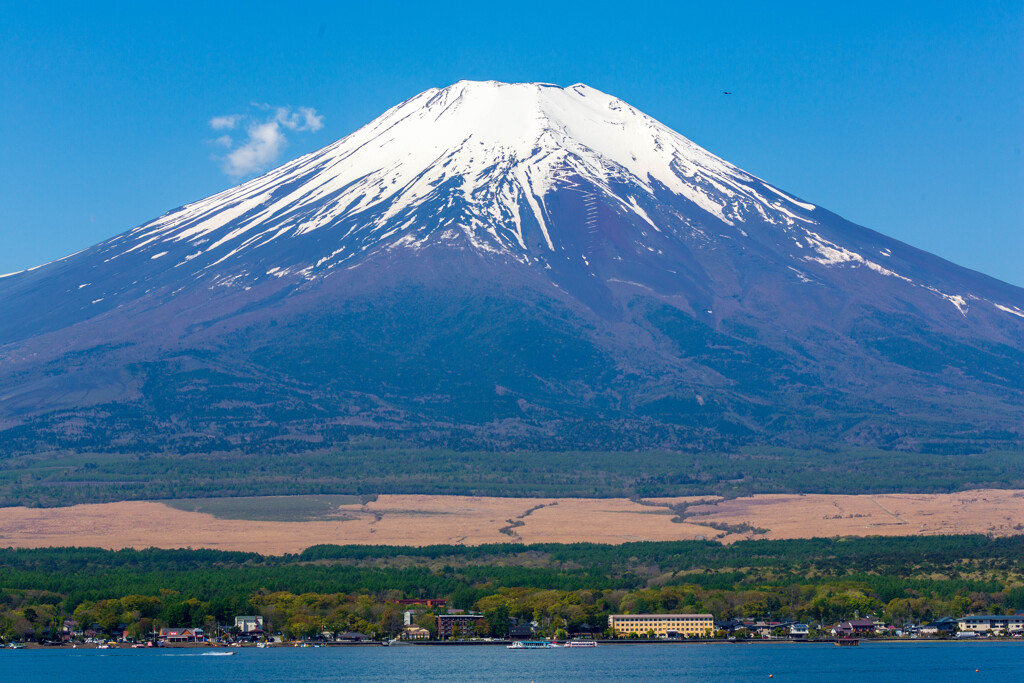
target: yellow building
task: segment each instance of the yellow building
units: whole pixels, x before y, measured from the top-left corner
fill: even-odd
[[[430,640],[430,634],[429,630],[414,624],[414,625],[405,626],[399,638],[405,640]]]
[[[609,627],[615,632],[616,636],[625,636],[632,633],[642,636],[646,635],[649,631],[653,631],[656,637],[699,636],[711,635],[714,631],[714,625],[713,614],[624,614],[622,615],[609,615],[608,620]]]

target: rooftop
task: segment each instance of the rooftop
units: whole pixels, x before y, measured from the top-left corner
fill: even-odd
[[[702,618],[713,619],[713,614],[707,614],[674,613],[676,614],[613,614],[608,616],[615,618],[682,618]]]

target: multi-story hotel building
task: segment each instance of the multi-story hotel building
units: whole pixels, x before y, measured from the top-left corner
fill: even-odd
[[[616,636],[622,636],[634,633],[642,637],[650,631],[654,632],[656,637],[699,636],[711,635],[714,630],[713,614],[621,614],[608,616],[609,627],[615,632]]]
[[[463,614],[446,614],[437,616],[438,636],[440,640],[447,640],[456,636],[471,636],[475,635],[475,628],[477,623],[484,619],[483,615],[477,614]]]
[[[1003,634],[1024,632],[1024,614],[1016,615],[971,615],[960,618],[957,623],[958,629],[962,632],[994,632]]]

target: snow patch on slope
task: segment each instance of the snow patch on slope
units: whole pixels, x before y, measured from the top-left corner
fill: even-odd
[[[998,309],[1005,312],[1019,317],[1024,318],[1024,311],[1016,307],[1009,307],[993,302],[993,305]]]
[[[795,205],[808,211],[815,210],[816,206],[811,204],[799,201],[794,198],[789,196],[781,191],[763,182],[764,187]]]
[[[931,286],[926,286],[925,288],[933,292],[951,303],[959,310],[962,315],[966,316],[969,309],[969,306],[963,296],[959,295],[953,295],[947,294]]]
[[[817,252],[819,256],[803,256],[804,260],[827,266],[845,264],[862,265],[884,276],[897,278],[911,284],[911,279],[899,274],[865,258],[861,255],[838,245],[824,238],[819,234],[805,229],[805,239],[813,250]],[[798,241],[797,246],[801,246]]]

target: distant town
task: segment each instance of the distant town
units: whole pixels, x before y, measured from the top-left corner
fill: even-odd
[[[42,646],[98,647],[247,646],[283,646],[306,647],[351,645],[442,644],[480,644],[543,640],[584,640],[606,643],[652,642],[777,641],[836,642],[865,639],[1024,639],[1024,610],[1007,615],[970,615],[958,618],[944,617],[925,623],[891,624],[870,616],[829,624],[776,620],[733,619],[718,621],[709,613],[609,614],[606,624],[581,624],[570,628],[499,615],[506,621],[496,624],[493,615],[446,608],[446,599],[432,599],[399,599],[394,604],[402,608],[402,627],[395,633],[324,630],[303,636],[269,632],[263,615],[238,615],[231,624],[215,624],[211,629],[160,627],[144,633],[124,623],[105,628],[101,623],[83,624],[74,619],[64,619],[59,630],[38,642],[30,637],[11,638],[10,625],[5,633],[8,647]]]

